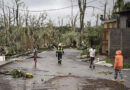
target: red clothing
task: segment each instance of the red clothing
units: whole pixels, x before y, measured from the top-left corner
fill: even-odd
[[[36,63],[37,61],[37,57],[36,56],[34,60],[35,60]]]
[[[117,50],[119,51],[116,51],[115,61],[114,65],[114,69],[122,69],[123,67],[123,58],[121,50]]]

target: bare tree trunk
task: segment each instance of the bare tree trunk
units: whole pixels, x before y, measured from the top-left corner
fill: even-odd
[[[9,13],[8,18],[8,28],[10,28],[11,22],[11,12],[9,6],[8,9],[9,12],[7,13]]]
[[[16,6],[16,22],[18,27],[19,23],[19,7],[24,3],[20,1],[22,0],[15,0]]]
[[[76,16],[74,18],[74,23],[73,27],[75,28],[73,28],[75,32],[76,30],[76,25],[78,14],[76,14]]]
[[[98,27],[99,15],[98,13],[97,16],[96,27]]]
[[[8,43],[8,37],[7,39],[8,35],[7,37],[7,31],[8,27],[7,29],[8,22],[5,12],[5,8],[4,1],[2,0],[2,8],[3,14],[4,18],[3,16],[4,19],[3,19],[5,31],[6,33],[5,38],[6,42],[5,40],[5,45],[9,44]]]
[[[18,18],[19,14],[19,5],[17,5],[16,14],[16,22],[18,27],[18,23],[19,21],[18,20],[19,16]]]
[[[83,33],[84,29],[84,18],[86,7],[86,0],[78,0],[78,4],[80,12],[80,38],[79,45],[82,46]]]
[[[7,23],[7,18],[6,17],[5,10],[4,1],[2,0],[2,6],[3,4],[2,8],[4,19],[3,18],[4,22],[3,20],[4,24],[4,27],[6,27]]]
[[[15,25],[15,21],[16,19],[15,14],[15,10],[13,6],[13,25]]]
[[[28,24],[29,12],[30,11],[26,10],[25,21],[26,26],[27,28]]]
[[[72,31],[74,30],[74,26],[73,13],[73,0],[71,0],[71,8],[72,6],[71,15],[71,19]]]

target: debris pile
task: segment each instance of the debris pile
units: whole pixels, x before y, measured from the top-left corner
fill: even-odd
[[[14,71],[13,69],[11,73],[14,79],[15,78],[22,78],[20,77],[25,78],[33,78],[33,75],[30,73],[26,73],[20,70],[16,69],[14,69]]]

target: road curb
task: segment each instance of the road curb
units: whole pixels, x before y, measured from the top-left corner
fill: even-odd
[[[14,60],[10,60],[6,61],[3,63],[0,62],[0,67],[2,67],[9,64],[14,62],[18,60],[16,59]],[[21,60],[18,61],[20,61],[30,58],[28,57],[25,58]],[[48,51],[43,51],[45,52],[41,52],[44,53]],[[39,54],[40,54],[40,53],[39,52]]]
[[[6,65],[14,62],[15,61],[17,61],[15,60],[13,61],[5,61],[5,63],[0,64],[0,67],[2,67]]]

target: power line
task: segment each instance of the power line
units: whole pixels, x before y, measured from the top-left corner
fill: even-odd
[[[71,8],[72,6],[68,6],[66,7],[54,9],[42,10],[28,10],[20,9],[18,10],[23,11],[36,12],[43,12],[56,11],[66,9]],[[87,1],[87,5],[89,3],[91,3],[99,0],[93,0],[88,2]],[[7,5],[4,5],[4,6],[14,10],[15,9]],[[73,7],[77,7],[79,5],[72,5],[74,6]]]

